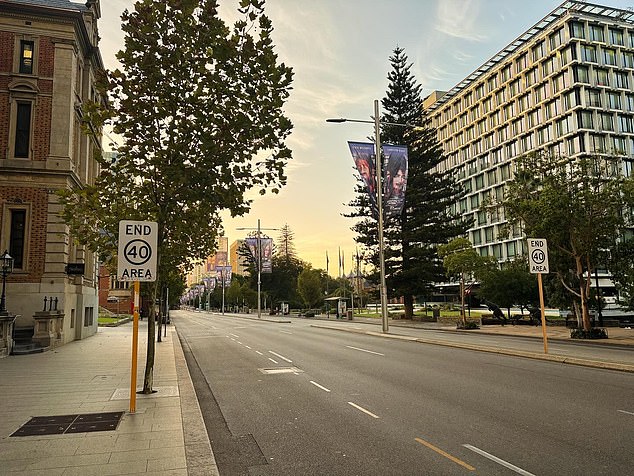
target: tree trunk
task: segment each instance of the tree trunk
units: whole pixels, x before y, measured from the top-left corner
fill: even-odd
[[[144,383],[142,393],[145,394],[152,394],[153,378],[153,372],[155,357],[155,303],[157,291],[157,282],[153,282],[151,286],[148,322],[148,336],[145,373],[144,378]]]
[[[405,295],[404,298],[404,303],[405,319],[413,319],[413,315],[414,315],[413,311],[414,299],[412,295]]]
[[[575,259],[577,267],[577,273],[579,281],[580,291],[581,311],[581,315],[582,323],[584,331],[589,332],[591,328],[591,325],[588,310],[588,296],[590,281],[590,276],[588,273],[588,279],[586,280],[583,275],[583,267],[581,257],[577,256]]]

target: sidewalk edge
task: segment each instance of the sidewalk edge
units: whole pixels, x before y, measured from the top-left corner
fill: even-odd
[[[219,472],[196,395],[177,330],[173,329],[172,342],[173,340],[175,362],[181,403],[181,410],[187,471],[189,476],[219,476]]]

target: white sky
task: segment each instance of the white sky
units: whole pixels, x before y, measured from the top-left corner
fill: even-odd
[[[244,237],[245,231],[237,231],[236,227],[256,227],[259,217],[262,228],[280,228],[287,223],[295,235],[295,244],[300,258],[312,263],[315,268],[326,269],[325,256],[327,250],[330,258],[330,274],[337,275],[337,252],[340,247],[345,255],[345,269],[350,272],[355,245],[350,228],[354,223],[341,215],[349,211],[346,205],[354,196],[354,169],[347,145],[347,140],[364,141],[374,133],[370,124],[326,124],[325,118],[343,117],[368,120],[373,113],[373,101],[385,95],[390,56],[396,46],[403,47],[413,65],[412,71],[423,88],[424,97],[434,90],[448,90],[459,82],[558,6],[562,2],[553,0],[266,0],[266,11],[274,26],[274,40],[279,58],[294,69],[293,91],[285,109],[294,125],[294,130],[287,142],[294,155],[287,168],[288,184],[278,195],[257,196],[249,214],[244,217],[224,220],[225,235],[231,242]],[[133,9],[134,0],[102,0],[102,17],[99,24],[101,40],[100,47],[106,68],[116,68],[115,53],[123,47],[123,35],[120,29],[120,16],[124,9]],[[237,18],[237,0],[219,0],[221,16],[230,24]],[[593,2],[623,9],[634,5],[634,0],[597,0]],[[268,231],[270,236],[278,238],[278,231]]]

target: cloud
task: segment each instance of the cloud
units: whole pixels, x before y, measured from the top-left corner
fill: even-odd
[[[436,30],[449,36],[470,41],[480,42],[486,40],[486,35],[482,34],[478,24],[478,15],[481,5],[479,0],[444,0],[439,2],[438,1]]]

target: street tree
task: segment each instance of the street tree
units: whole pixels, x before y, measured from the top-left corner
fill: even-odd
[[[548,243],[549,263],[552,272],[556,274],[562,286],[573,296],[575,312],[586,334],[590,332],[591,324],[588,309],[592,277],[597,264],[605,261],[605,251],[613,248],[617,242],[625,236],[627,225],[627,212],[634,202],[633,179],[624,177],[622,163],[617,158],[592,156],[580,158],[555,157],[545,154],[533,154],[521,158],[518,162],[515,177],[508,185],[502,204],[510,224],[522,224],[526,236],[546,239]]]
[[[480,273],[478,277],[480,284],[478,295],[495,304],[502,308],[506,308],[508,317],[511,318],[511,306],[518,306],[522,312],[525,309],[535,306],[539,299],[537,283],[535,275],[529,272],[526,260],[517,259],[508,263],[501,269],[496,268],[486,269]]]
[[[246,193],[251,190],[276,193],[286,182],[284,168],[292,154],[284,142],[293,127],[282,110],[290,92],[292,70],[278,61],[271,35],[273,27],[265,13],[263,0],[240,0],[240,19],[230,28],[219,18],[217,0],[137,0],[133,9],[122,14],[122,29],[125,35],[125,48],[116,55],[122,67],[109,73],[107,87],[111,100],[109,110],[95,106],[86,110],[84,118],[89,125],[110,119],[115,133],[123,137],[123,144],[116,148],[116,161],[101,163],[102,172],[95,185],[65,198],[65,218],[85,243],[115,253],[118,221],[122,219],[158,221],[158,250],[159,276],[171,267],[188,268],[191,259],[204,259],[212,253],[221,228],[220,211],[227,210],[234,216],[246,213],[252,204]],[[151,394],[154,362],[154,318],[150,315],[148,346],[143,392]],[[150,294],[155,297],[157,286],[154,282]]]
[[[446,271],[448,277],[459,280],[459,288],[461,303],[461,308],[460,315],[462,322],[462,326],[466,328],[465,299],[466,282],[474,280],[479,273],[483,274],[495,267],[496,263],[493,257],[482,257],[467,238],[456,238],[446,244],[438,246],[438,255],[443,261],[443,265]]]
[[[308,309],[316,307],[321,305],[323,300],[323,294],[321,274],[319,270],[307,268],[302,270],[297,279],[297,289],[304,305]]]

